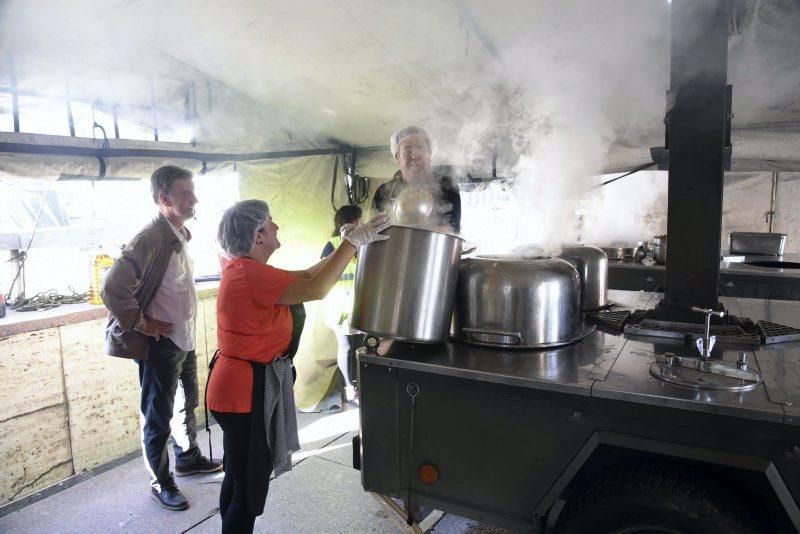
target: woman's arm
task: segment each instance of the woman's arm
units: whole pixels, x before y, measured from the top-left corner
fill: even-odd
[[[286,288],[278,300],[278,304],[293,304],[322,299],[336,283],[349,262],[355,254],[357,248],[348,241],[343,241],[333,253],[310,268],[304,271],[299,271],[301,275]],[[302,276],[308,274],[308,279]],[[292,272],[293,275],[299,272]]]
[[[332,255],[332,254],[322,259],[310,268],[304,270],[296,271],[286,271],[300,279],[306,280],[310,279],[319,272],[328,260]]]
[[[373,242],[389,239],[389,235],[379,233],[390,226],[385,212],[373,217],[368,223],[355,228],[351,227],[343,231],[343,240],[337,249],[329,256],[304,272],[311,275],[310,278],[299,278],[289,284],[278,300],[278,304],[295,304],[324,298],[337,281],[355,254],[358,247],[367,245]]]

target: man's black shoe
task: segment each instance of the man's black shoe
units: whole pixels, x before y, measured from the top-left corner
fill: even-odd
[[[196,474],[207,473],[212,473],[220,471],[223,469],[222,463],[213,461],[201,456],[200,456],[197,461],[191,464],[183,466],[177,465],[175,467],[175,474],[180,477]]]
[[[160,491],[153,487],[151,490],[153,499],[157,501],[164,508],[175,511],[180,511],[189,508],[188,501],[176,486],[173,479],[171,478],[160,486]]]

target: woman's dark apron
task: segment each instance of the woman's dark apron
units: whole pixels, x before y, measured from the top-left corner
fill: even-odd
[[[273,468],[272,456],[268,448],[268,444],[264,422],[264,389],[266,365],[255,362],[250,362],[253,373],[252,404],[250,442],[248,453],[248,464],[249,468],[246,475],[246,484],[247,506],[249,511],[257,516],[262,515],[269,487],[269,481]],[[293,360],[298,348],[306,317],[305,306],[301,303],[289,306],[292,318],[292,334],[290,343],[284,357]],[[209,379],[216,359],[216,353],[209,366]],[[296,371],[292,365],[293,383],[296,378]],[[206,412],[206,424],[208,430],[208,416]]]

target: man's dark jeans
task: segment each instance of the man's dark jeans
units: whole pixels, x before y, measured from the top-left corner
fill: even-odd
[[[158,341],[150,337],[149,361],[138,361],[141,392],[142,440],[145,463],[151,475],[151,484],[158,489],[170,476],[167,444],[171,435],[177,465],[188,466],[196,462],[201,456],[196,439],[196,423],[195,410],[199,403],[196,355],[194,351],[182,351],[169,339],[163,337]]]

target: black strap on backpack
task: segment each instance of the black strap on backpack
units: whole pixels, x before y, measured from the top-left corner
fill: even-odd
[[[205,387],[204,402],[205,428],[207,433],[209,445],[209,459],[213,462],[213,457],[210,426],[209,421],[209,413],[207,403],[207,396],[208,386],[213,368],[216,362],[220,350],[216,350],[208,366],[208,374]]]
[[[292,319],[292,336],[286,354],[292,365],[291,370],[294,384],[297,374],[293,363],[293,359],[297,352],[306,317],[306,313],[304,305],[303,303],[289,305]]]
[[[306,317],[306,313],[304,305],[303,303],[289,305],[292,319],[292,333],[290,342],[286,354],[288,358],[293,359],[297,352]]]

